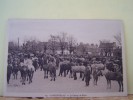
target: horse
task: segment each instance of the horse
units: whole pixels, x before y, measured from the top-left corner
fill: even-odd
[[[43,68],[43,61],[42,57],[39,57],[38,60],[38,62],[41,72]]]
[[[44,75],[44,79],[47,78],[48,78],[48,74],[49,70],[48,61],[46,57],[44,57],[43,60],[43,67]]]
[[[77,76],[76,73],[80,73],[80,78],[83,78],[82,80],[84,80],[84,78],[83,76],[85,71],[85,66],[72,66],[72,71],[74,78],[74,80],[77,80]]]
[[[33,82],[32,81],[35,69],[33,66],[34,65],[28,65],[27,68],[28,68],[27,71],[29,80],[29,84]]]
[[[48,78],[49,67],[46,63],[45,65],[43,65],[44,76],[44,80],[46,78]]]
[[[50,72],[51,80],[49,81],[55,81],[56,75],[56,63],[55,65],[54,61],[52,61],[48,63],[48,67]]]
[[[93,74],[92,72],[93,78],[93,84],[96,85],[97,85],[98,77],[101,76],[102,76],[102,74],[100,70],[97,69],[99,68],[95,68],[94,70],[93,68]]]
[[[64,77],[66,77],[66,76],[70,70],[70,76],[72,74],[72,70],[71,69],[72,63],[71,63],[68,61],[64,61],[59,64],[60,65],[60,69],[58,77],[59,76],[61,75],[62,77],[62,73],[64,73]],[[67,72],[66,73],[66,71],[67,71]]]
[[[9,84],[10,79],[12,72],[12,65],[10,63],[7,67],[7,83]]]
[[[95,64],[91,64],[92,72],[94,71],[92,70],[97,68],[99,70],[104,70],[105,69],[105,65],[101,63],[93,63]]]
[[[29,80],[29,84],[32,83],[33,76],[35,69],[33,65],[33,63],[31,59],[28,59],[24,60],[24,66],[28,67],[27,68],[27,75]]]
[[[39,66],[38,63],[37,59],[34,59],[33,61],[33,65],[35,69],[35,72],[37,70]]]
[[[16,63],[18,62],[14,62],[12,72],[15,80],[16,79],[17,79],[19,68],[18,64]]]
[[[123,92],[123,74],[120,72],[115,72],[109,71],[107,68],[105,72],[102,72],[103,76],[104,74],[107,81],[107,90],[108,88],[111,89],[111,81],[117,81],[119,85],[119,92]]]
[[[21,75],[22,81],[21,79],[22,85],[25,85],[26,79],[28,76],[28,67],[24,65],[22,65],[20,69]]]
[[[110,71],[114,72],[115,70],[113,63],[114,62],[110,62],[106,63],[106,68]]]
[[[86,67],[85,68],[84,76],[85,80],[86,86],[89,86],[89,84],[91,77],[91,71],[89,67],[88,66]]]

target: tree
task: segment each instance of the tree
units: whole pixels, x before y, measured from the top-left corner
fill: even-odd
[[[39,46],[37,41],[35,40],[26,40],[28,41],[24,41],[23,46],[24,53],[25,52],[29,53],[30,52],[34,53],[35,52],[38,50],[39,50],[40,47]]]
[[[110,40],[109,40],[103,39],[105,40],[100,40],[100,43],[110,43]]]
[[[87,45],[81,42],[80,43],[77,48],[80,55],[83,55],[87,53],[88,51]]]
[[[76,39],[72,36],[70,36],[67,38],[68,42],[68,48],[70,55],[73,51],[74,53],[74,51],[76,48]]]
[[[58,46],[58,37],[53,35],[50,35],[50,39],[48,41],[48,45],[50,50],[51,50],[54,55],[56,50],[57,50]]]
[[[8,48],[9,52],[15,51],[19,49],[18,48],[17,43],[16,43],[12,41],[8,42]]]
[[[121,33],[114,35],[114,37],[118,45],[121,46]]]
[[[66,49],[68,44],[67,43],[66,38],[67,40],[67,33],[64,33],[64,32],[58,35],[59,44],[61,51],[62,56],[64,53],[65,48]]]
[[[45,54],[48,48],[48,46],[47,42],[44,42],[43,48],[44,46],[43,50],[44,48],[44,52]]]

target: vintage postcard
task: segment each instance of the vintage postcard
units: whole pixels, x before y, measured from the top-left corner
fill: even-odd
[[[31,19],[8,19],[7,40],[7,48],[5,70],[5,77],[4,96],[30,97],[88,97],[111,96],[127,96],[127,85],[125,59],[124,37],[123,24],[121,20],[89,20],[85,19],[75,20],[74,19],[68,20],[55,20],[47,19],[43,20]]]

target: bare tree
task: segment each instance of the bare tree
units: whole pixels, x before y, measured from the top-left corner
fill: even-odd
[[[67,38],[68,42],[68,48],[70,55],[73,51],[74,53],[74,51],[76,48],[76,39],[72,36],[70,36]]]
[[[58,44],[57,40],[58,42],[58,37],[53,35],[50,35],[50,38],[48,42],[49,49],[51,50],[54,55],[56,50],[57,50],[58,46],[57,44]]]
[[[121,33],[114,35],[114,37],[118,45],[121,46]]]
[[[35,40],[28,40],[24,42],[23,45],[23,50],[26,52],[31,52],[31,53],[35,52],[39,49],[39,45],[36,45],[39,43]]]
[[[9,51],[13,51],[18,50],[18,48],[17,43],[13,41],[9,41],[8,44],[8,49]]]
[[[26,38],[24,39],[22,49],[23,47],[23,51],[28,52],[35,52],[40,48],[36,47],[38,46],[38,42],[36,38],[32,37],[28,38]]]
[[[46,42],[45,41],[43,45],[44,49],[43,47],[44,51],[45,54],[48,48],[48,43]]]
[[[103,39],[105,40],[100,40],[100,43],[110,43],[110,40],[109,40]]]
[[[68,44],[67,43],[67,33],[61,32],[63,33],[60,33],[58,37],[59,41],[59,44],[61,51],[62,56],[64,53],[65,48],[66,49]]]
[[[82,43],[81,41],[77,48],[79,53],[82,55],[86,54],[88,52],[88,48],[87,48],[86,44]]]

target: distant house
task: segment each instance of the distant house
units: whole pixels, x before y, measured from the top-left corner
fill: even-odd
[[[65,49],[63,53],[66,54],[64,55],[70,54],[69,50]],[[56,53],[58,54],[62,54],[62,51],[61,50],[57,50]]]
[[[99,48],[100,52],[100,56],[114,56],[114,51],[116,47],[116,43],[114,42],[110,43],[106,43],[100,42]]]

